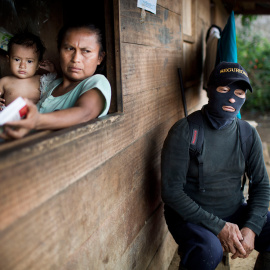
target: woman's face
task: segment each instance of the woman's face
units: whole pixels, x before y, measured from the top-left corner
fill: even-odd
[[[64,79],[71,81],[81,81],[93,75],[98,65],[102,62],[104,56],[99,56],[99,52],[100,46],[97,42],[96,34],[92,32],[86,28],[80,28],[76,29],[72,29],[68,30],[65,36],[61,45],[60,52],[60,63],[63,74]]]

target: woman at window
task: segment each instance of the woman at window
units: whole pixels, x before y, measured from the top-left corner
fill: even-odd
[[[64,128],[81,123],[106,115],[109,109],[111,97],[111,88],[109,83],[105,76],[97,74],[97,68],[101,65],[105,55],[102,44],[102,38],[100,30],[93,25],[81,24],[76,25],[68,25],[63,27],[58,34],[58,46],[60,62],[60,66],[62,71],[62,78],[57,79],[49,85],[46,93],[36,106],[31,101],[27,100],[28,112],[25,119],[18,121],[11,122],[5,125],[4,132],[0,136],[5,139],[10,138],[20,138],[26,135],[31,129],[40,130],[48,129],[52,130]]]

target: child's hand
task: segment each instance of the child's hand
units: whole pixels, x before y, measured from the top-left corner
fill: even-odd
[[[49,72],[50,73],[56,73],[56,70],[54,65],[51,61],[47,60],[45,60],[40,63],[40,68],[45,70]]]
[[[0,99],[0,111],[2,111],[5,106],[5,99],[1,98]],[[1,92],[0,95],[1,97]]]

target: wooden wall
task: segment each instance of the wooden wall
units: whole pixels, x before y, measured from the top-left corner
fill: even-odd
[[[210,0],[191,1],[193,20],[188,22],[192,27],[192,34],[183,36],[183,5],[181,0],[158,0],[156,15],[147,12],[144,19],[140,9],[135,6],[137,1],[119,0],[120,26],[121,72],[123,104],[123,111],[92,122],[60,131],[39,133],[31,137],[3,145],[0,150],[0,270],[49,270],[138,269],[167,269],[176,249],[176,245],[167,229],[163,215],[163,207],[160,196],[160,155],[163,142],[169,129],[176,121],[184,116],[177,68],[181,67],[183,70],[187,102],[189,112],[198,108],[206,101],[204,92],[201,88],[201,78],[204,46],[203,41],[207,28],[211,25]]]

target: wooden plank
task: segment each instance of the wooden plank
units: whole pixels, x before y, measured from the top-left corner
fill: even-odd
[[[198,13],[197,11],[197,16],[203,20],[206,24],[210,26],[211,21],[210,23],[211,15],[210,13],[211,9],[211,5],[209,0],[199,0],[201,1],[197,1],[197,7],[199,11]]]
[[[126,129],[122,126],[124,122],[119,122],[100,132],[93,132],[90,136],[85,136],[72,142],[68,140],[67,143],[55,148],[52,148],[46,151],[46,144],[40,150],[34,149],[34,154],[31,155],[31,148],[27,148],[20,152],[21,156],[21,160],[17,160],[13,159],[6,163],[6,171],[1,175],[0,184],[0,207],[1,221],[0,228],[3,229],[9,224],[18,218],[23,216],[30,210],[35,208],[42,203],[82,177],[90,171],[94,169],[107,160],[107,158],[122,150],[123,144],[127,146],[132,138],[132,129]],[[119,138],[124,135],[121,141],[116,142],[112,134]],[[27,157],[23,157],[24,151],[30,153]],[[115,132],[109,133],[113,130]]]
[[[195,14],[194,13],[194,0],[187,0],[183,1],[183,34],[186,35],[191,36],[189,37],[194,37],[194,33],[193,30],[194,30],[192,26]]]
[[[111,99],[111,103],[110,107],[109,112],[114,112],[118,111],[117,106],[117,96],[116,79],[116,75],[115,50],[115,36],[114,21],[118,19],[119,18],[114,18],[112,10],[114,10],[113,3],[113,2],[108,0],[104,0],[104,11],[105,25],[106,47],[106,76],[110,83],[111,87],[112,94]]]
[[[212,24],[215,24],[219,26],[223,29],[225,27],[227,20],[229,16],[229,15],[223,4],[220,0],[214,0],[213,2],[214,6],[213,11],[213,20]]]
[[[134,137],[133,122],[129,121],[129,126],[125,123],[118,123],[110,128],[99,133],[95,133],[90,136],[84,137],[73,143],[70,142],[68,149],[65,144],[47,151],[45,147],[40,152],[40,156],[35,155],[29,156],[29,160],[25,159],[18,163],[14,160],[8,166],[7,162],[5,169],[1,175],[0,186],[0,195],[1,230],[18,218],[24,216],[27,212],[36,207],[79,179],[84,175],[93,170],[106,160],[123,149],[129,144],[128,142],[132,143]],[[98,142],[100,140],[105,142],[98,147]],[[115,143],[114,136],[120,139]],[[91,150],[85,151],[86,147]],[[138,132],[137,136],[142,136]],[[27,148],[25,152],[29,152]],[[109,152],[108,147],[111,147]],[[73,155],[76,151],[76,156]]]
[[[56,148],[61,145],[65,144],[73,140],[77,139],[95,132],[106,127],[111,124],[119,121],[123,118],[121,113],[115,113],[99,118],[90,121],[86,123],[79,124],[74,126],[56,131],[51,131],[49,130],[32,133],[25,137],[18,140],[8,141],[0,145],[0,166],[6,167],[11,163],[15,161],[18,163],[22,162],[35,155],[40,155],[44,151],[48,151]]]
[[[196,44],[184,42],[183,45],[184,56],[183,58],[184,62],[183,75],[184,82],[192,81],[197,80],[198,76],[196,68],[196,64],[198,60],[196,57]]]
[[[152,192],[159,186],[157,182],[153,188],[151,179],[156,179],[159,166],[154,160],[159,159],[160,153],[157,152],[165,137],[156,137],[156,129],[151,136],[146,135],[143,142],[135,142],[134,147],[121,152],[119,157],[112,159],[102,167],[94,171],[56,196],[39,207],[30,212],[23,218],[19,219],[11,226],[0,233],[0,270],[2,265],[7,269],[59,269],[58,265],[62,265],[68,255],[72,256],[71,263],[74,259],[73,254],[79,247],[78,254],[83,254],[84,247],[87,252],[95,253],[91,256],[87,253],[81,262],[82,268],[74,269],[85,269],[83,262],[88,263],[99,259],[98,264],[106,260],[106,254],[110,254],[113,266],[121,254],[117,248],[113,246],[116,241],[122,249],[120,251],[126,250],[125,246],[130,246],[132,241],[155,207],[156,195],[159,191]],[[157,129],[167,131],[174,122],[167,122],[166,125]],[[155,178],[151,178],[152,172],[146,173],[145,168],[154,167]],[[100,236],[103,241],[110,241],[102,246],[100,242]],[[105,257],[100,259],[101,254],[95,254],[101,250]],[[93,252],[93,245],[101,247]],[[83,251],[80,246],[84,241],[88,241],[83,246]],[[156,148],[146,146],[150,143]],[[95,232],[97,226],[99,234]],[[119,238],[122,234],[124,239]],[[112,241],[111,237],[117,238]],[[117,228],[117,232],[113,231]]]
[[[91,211],[93,207],[86,210],[85,207],[93,202],[89,197],[86,205],[85,199],[92,195],[85,192],[80,201],[73,196],[69,197],[60,196],[51,203],[44,205],[39,209],[30,214],[27,219],[15,224],[12,228],[1,233],[0,262],[0,268],[7,270],[11,269],[15,270],[28,269],[58,269],[67,262],[67,257],[72,255],[86,240],[87,242],[85,250],[79,250],[77,256],[80,257],[87,251],[87,256],[79,259],[79,265],[84,262],[92,267],[88,269],[102,269],[94,266],[103,265],[108,254],[110,264],[114,266],[116,262],[130,243],[132,237],[136,237],[138,230],[145,224],[143,219],[141,223],[138,219],[146,217],[142,211],[138,212],[141,209],[145,210],[146,202],[142,200],[143,190],[132,193],[126,203],[115,209],[109,209],[109,213],[101,218],[100,215],[93,223],[91,219],[94,215]],[[96,231],[91,227],[92,223],[97,226]],[[101,205],[105,206],[107,201],[102,201]],[[83,267],[76,267],[75,269],[86,269]],[[100,210],[101,206],[96,208]]]
[[[75,140],[69,140],[69,133],[63,134],[63,137],[57,137],[49,141],[44,141],[32,147],[28,147],[19,152],[12,155],[17,157],[10,160],[1,159],[0,167],[3,168],[0,181],[0,197],[1,229],[5,228],[9,224],[18,218],[23,216],[29,211],[63,190],[69,185],[75,182],[83,176],[99,166],[113,156],[161,123],[178,114],[181,109],[179,91],[175,86],[171,88],[169,87],[164,91],[158,88],[154,91],[140,93],[132,96],[126,96],[130,99],[125,100],[127,108],[127,113],[123,119],[109,126],[105,129],[98,130],[90,135],[85,135]],[[89,148],[89,152],[84,150]]]
[[[120,231],[126,231],[125,237],[130,238],[119,241],[123,241],[122,253],[130,243],[151,214],[160,201],[159,178],[159,163],[160,149],[165,137],[157,137],[154,130],[151,135],[147,135],[142,141],[136,142],[133,146],[120,153],[118,158],[112,159],[101,168],[92,172],[81,180],[42,205],[0,233],[0,265],[5,265],[6,269],[49,269],[44,266],[50,265],[49,261],[56,264],[58,260],[63,261],[64,256],[71,255],[85,241],[89,238],[94,237],[95,231],[100,229],[103,223],[108,224],[101,230],[108,230],[111,225],[111,220],[115,218],[114,226],[118,227],[120,237]],[[146,148],[151,140],[152,148]],[[116,252],[115,257],[121,254]],[[121,215],[123,219],[117,220]],[[132,156],[132,159],[126,158]]]
[[[121,12],[121,40],[126,43],[141,44],[149,46],[166,48],[175,49],[181,49],[181,16],[162,7],[158,5],[156,15],[149,12],[146,13],[146,16],[143,20],[141,14],[141,9],[136,7],[138,2],[134,1],[125,0],[121,2],[120,8]]]
[[[98,173],[92,172],[91,176],[87,176],[86,182],[83,186],[81,181],[77,184],[70,186],[67,193],[63,192],[37,209],[28,214],[25,218],[19,220],[12,226],[8,229],[2,232],[0,236],[1,242],[0,246],[5,249],[0,251],[3,256],[0,260],[5,266],[7,270],[9,263],[13,263],[10,269],[44,269],[53,262],[52,269],[58,269],[58,265],[66,258],[67,254],[72,254],[72,246],[75,250],[83,241],[83,238],[87,239],[96,233],[91,233],[91,223],[90,219],[97,213],[102,213],[101,208],[105,208],[110,210],[110,204],[103,198],[94,205],[93,202],[103,192],[102,188],[111,176],[112,168],[118,168],[117,164],[113,164],[109,169],[100,168]],[[136,209],[131,209],[127,213],[136,219],[128,224],[126,231],[125,237],[132,235],[128,229],[139,225],[138,218],[144,217],[141,212],[137,215],[134,215],[134,210],[139,209],[146,209],[136,204],[136,198],[142,201],[140,195],[144,189],[136,193],[134,197],[128,198],[130,199],[117,213],[113,212],[112,216],[116,218],[120,217],[129,208],[128,206],[133,205]],[[99,229],[100,233],[99,237],[104,241],[107,240],[112,245],[116,242],[123,231],[123,221],[119,225],[119,232],[111,235],[115,236],[115,240],[110,239],[111,231],[106,234],[107,226],[111,226],[113,228],[117,225],[106,215],[98,215],[96,220],[93,221],[92,226],[98,226],[105,216],[107,224],[103,229]],[[135,164],[139,163],[131,159],[126,158],[130,156],[134,157],[132,153],[140,153],[144,151],[135,147],[138,152],[133,150],[129,154],[125,152],[119,162],[126,160]],[[83,267],[96,258],[100,258],[100,254],[95,254],[90,258],[88,253],[81,262],[82,268],[75,269],[88,269]],[[96,242],[100,247],[100,242],[96,239],[87,246],[86,251],[93,250]],[[100,185],[101,191],[96,191],[97,181],[93,185],[93,189],[89,184],[92,179],[96,179]],[[77,201],[78,195],[73,188],[85,191],[84,196],[78,196],[82,199]],[[149,141],[147,137],[147,144],[143,144],[143,148],[153,154],[153,156],[149,156],[149,160],[156,156],[156,153],[149,150],[146,146]],[[125,194],[126,189],[122,189],[122,185],[117,184],[112,186]],[[123,177],[116,171],[116,178],[118,174],[121,179],[132,179],[129,174]],[[134,167],[134,174],[140,179],[138,167]],[[126,168],[132,168],[132,165],[124,164],[122,169],[127,172]],[[111,254],[111,250],[116,248],[112,246],[108,246],[107,254]],[[106,196],[108,198],[117,193],[112,189],[110,194]],[[88,191],[95,190],[95,196],[91,196]],[[102,255],[104,250],[103,247],[107,247],[107,244],[101,245]],[[117,259],[117,253],[112,263],[115,264]],[[95,205],[101,205],[103,207],[95,209]],[[102,263],[106,262],[106,256],[102,259]],[[18,245],[22,249],[16,252]],[[142,166],[149,166],[142,161]],[[143,195],[144,198],[149,198],[149,195]],[[17,254],[16,259],[14,262],[14,254]],[[104,171],[103,177],[99,174]],[[150,180],[148,176],[144,181]],[[138,259],[143,254],[138,254]],[[13,265],[17,263],[18,268]],[[87,205],[84,199],[88,200]],[[134,189],[129,186],[129,190]],[[130,183],[137,182],[132,180]],[[106,174],[106,180],[103,179]],[[123,197],[118,194],[119,198]],[[113,161],[117,161],[116,157]],[[79,227],[83,224],[83,228]]]
[[[141,93],[126,100],[126,104],[128,112],[122,120],[113,124],[106,129],[99,130],[87,136],[85,135],[73,141],[68,140],[68,133],[63,135],[63,144],[61,144],[61,137],[55,138],[48,142],[44,141],[32,148],[29,147],[14,155],[17,159],[5,160],[4,158],[0,165],[3,168],[0,181],[0,197],[1,229],[5,228],[9,224],[18,218],[23,216],[31,209],[33,209],[71,184],[75,182],[83,176],[99,166],[108,159],[135,141],[144,134],[155,128],[160,123],[177,114],[181,107],[180,98],[176,99],[178,90],[167,87],[166,92],[159,89],[154,91]],[[89,152],[84,150],[89,148]]]
[[[174,0],[159,0],[156,2],[158,2],[157,4],[167,9],[180,15],[181,15],[182,11],[182,1]]]
[[[97,129],[91,129],[92,125],[81,125],[79,129],[73,128],[51,134],[43,141],[36,140],[34,145],[27,145],[18,151],[14,150],[6,157],[0,157],[1,178],[0,187],[0,268],[16,270],[27,269],[79,269],[151,269],[163,262],[168,262],[173,246],[164,220],[162,207],[158,207],[160,200],[160,172],[159,168],[161,147],[169,129],[183,115],[177,69],[182,62],[182,46],[180,26],[181,14],[176,12],[182,1],[162,0],[158,3],[157,16],[147,12],[145,23],[140,23],[140,11],[135,6],[135,2],[124,0],[121,4],[121,40],[123,93],[124,101],[124,114],[115,121],[105,123],[101,122]],[[197,74],[187,92],[187,100],[189,109],[198,105],[200,96]],[[121,86],[121,80],[117,76],[116,84]],[[147,46],[136,45],[137,40]],[[116,63],[119,67],[120,61],[117,56]],[[174,6],[168,7],[173,2]]]
[[[146,224],[141,231],[137,236],[133,243],[126,251],[123,255],[118,263],[120,269],[132,269],[137,270],[146,269],[151,262],[153,256],[158,248],[161,244],[165,234],[167,233],[167,227],[164,219],[163,212],[163,208],[164,207],[160,206],[150,219],[146,223]]]
[[[175,253],[178,247],[171,234],[168,232],[162,242],[162,243],[150,264],[147,270],[157,270],[155,269],[164,270],[168,270],[169,267]]]
[[[123,56],[122,61],[123,95],[129,95],[133,93],[139,93],[145,91],[150,91],[154,88],[160,88],[175,84],[177,82],[180,86],[177,70],[177,68],[181,66],[182,60],[182,55],[180,50],[169,50],[158,48],[147,47],[134,44],[122,44],[122,52]]]
[[[103,233],[97,232],[93,238],[86,242],[84,246],[73,260],[69,262],[65,269],[76,269],[80,270],[89,269],[137,269],[137,270],[146,269],[157,249],[160,246],[164,236],[167,232],[167,228],[163,216],[163,208],[159,207],[155,213],[145,222],[145,226],[141,228],[141,229],[132,243],[126,249],[124,253],[119,256],[113,261],[115,250],[108,248],[111,241],[119,242],[119,235],[125,235],[125,232],[120,225],[118,233],[114,233],[112,229]],[[99,239],[102,243],[103,255],[99,262],[96,258],[100,255],[92,248],[92,242],[95,239]],[[89,267],[89,260],[91,264]]]
[[[136,127],[134,130],[134,136],[137,137],[142,133],[145,133],[152,129],[160,123],[167,121],[168,118],[176,114],[182,110],[180,95],[180,92],[175,85],[166,88],[154,89],[149,92],[144,92],[132,95],[126,96],[124,100],[125,102],[125,111],[130,117],[130,122],[136,123]]]
[[[116,77],[117,97],[117,111],[119,112],[123,112],[123,108],[122,91],[121,70],[121,59],[120,38],[121,40],[120,33],[120,23],[121,25],[120,11],[119,0],[113,0],[114,14],[114,26],[115,46],[115,55],[116,73]]]

